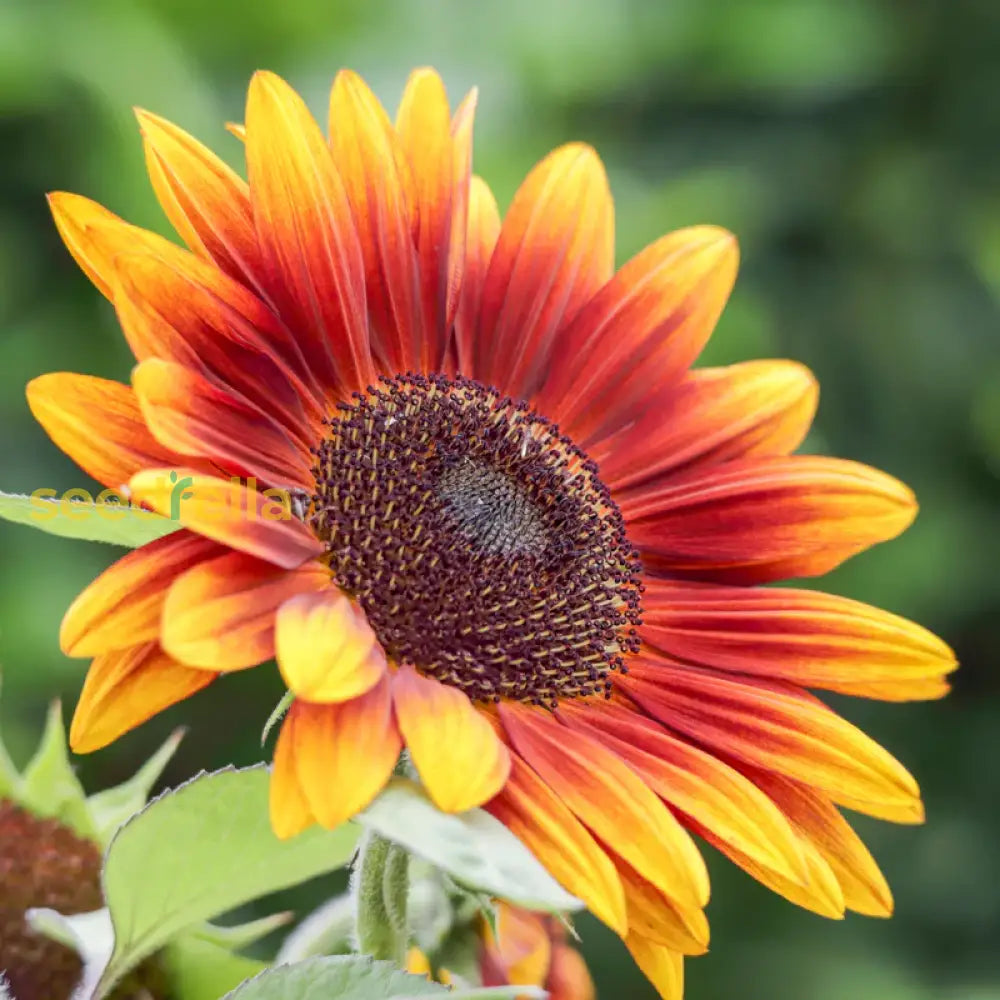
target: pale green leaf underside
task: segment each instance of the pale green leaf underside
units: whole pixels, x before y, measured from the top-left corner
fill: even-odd
[[[279,841],[270,829],[268,805],[268,770],[262,765],[242,770],[230,769],[199,776],[156,799],[118,830],[107,852],[104,873],[104,889],[115,932],[115,947],[96,996],[103,996],[126,971],[182,930],[259,897],[344,866],[352,855],[359,833],[351,824],[330,832],[315,826],[290,841]]]
[[[501,823],[485,811],[477,808],[461,814],[444,814],[436,808],[418,784],[403,778],[394,778],[369,807],[357,817],[357,821],[448,873],[462,884],[532,909],[558,912],[581,909],[582,903],[563,889],[523,844]]]
[[[0,518],[68,538],[100,542],[134,548],[155,540],[180,528],[180,523],[151,512],[119,504],[0,493]]]
[[[520,997],[545,997],[545,992],[532,987],[519,986],[449,990],[422,977],[408,974],[397,969],[389,962],[377,962],[363,956],[338,956],[312,959],[266,971],[227,994],[222,1000],[416,1000],[421,997],[442,996],[454,1000],[513,1000]]]

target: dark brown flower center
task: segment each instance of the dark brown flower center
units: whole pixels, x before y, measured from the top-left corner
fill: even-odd
[[[610,691],[609,672],[623,669],[626,655],[637,649],[640,599],[638,556],[627,540],[623,520],[595,466],[555,425],[491,388],[464,378],[407,375],[389,379],[341,406],[317,452],[316,487],[308,515],[319,537],[327,543],[331,570],[338,583],[360,602],[387,654],[485,702],[506,698],[551,705],[559,699]]]

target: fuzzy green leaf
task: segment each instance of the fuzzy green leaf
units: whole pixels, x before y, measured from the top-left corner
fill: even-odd
[[[259,960],[236,954],[225,947],[196,935],[186,934],[172,941],[161,953],[160,963],[166,973],[171,995],[186,1000],[216,1000],[246,980],[265,970],[267,965]]]
[[[25,770],[19,787],[18,800],[26,809],[41,817],[54,818],[73,829],[81,837],[95,839],[96,833],[87,804],[86,795],[70,763],[60,702],[53,702],[50,706],[43,736],[38,748]]]
[[[134,548],[155,540],[180,528],[180,523],[157,514],[119,503],[98,502],[83,497],[90,495],[84,490],[79,490],[80,499],[56,498],[0,493],[0,518],[63,537],[111,544]]]
[[[563,889],[532,854],[503,824],[480,808],[459,814],[446,814],[437,810],[421,787],[405,778],[394,778],[369,807],[356,818],[358,822],[448,873],[462,885],[500,897],[530,909],[557,912],[582,908],[582,903]]]
[[[230,768],[210,774],[203,774],[157,798],[119,829],[107,852],[103,878],[105,895],[116,934],[115,947],[96,996],[103,997],[123,974],[183,930],[256,898],[344,866],[352,855],[358,835],[357,827],[347,825],[330,832],[315,826],[290,841],[281,841],[271,832],[268,807],[268,770],[261,765],[241,770]]]
[[[365,956],[338,956],[308,959],[302,962],[265,971],[225,996],[222,1000],[340,1000],[415,1000],[420,997],[441,996],[454,1000],[514,1000],[518,998],[541,998],[547,995],[535,987],[517,986],[450,990],[423,977],[402,972],[388,962],[377,962]]]

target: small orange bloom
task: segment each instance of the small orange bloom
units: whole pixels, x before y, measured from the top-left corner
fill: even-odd
[[[98,480],[179,521],[183,529],[126,556],[95,581],[68,610],[61,637],[66,653],[93,658],[70,735],[77,751],[95,750],[221,675],[274,659],[295,698],[276,743],[271,811],[279,835],[344,821],[377,796],[405,746],[432,799],[445,811],[484,806],[513,829],[562,883],[620,935],[665,997],[681,993],[680,956],[706,950],[708,879],[693,832],[790,900],[824,915],[889,914],[892,899],[878,868],[837,807],[907,823],[923,817],[916,782],[896,760],[807,691],[808,687],[897,701],[942,696],[955,660],[945,645],[917,625],[851,600],[764,583],[823,574],[853,554],[902,532],[917,510],[911,491],[888,475],[850,461],[792,454],[807,433],[818,397],[813,375],[793,361],[763,361],[691,371],[728,297],[738,267],[735,238],[712,225],[684,229],[657,240],[615,272],[613,203],[600,159],[580,143],[557,148],[530,172],[502,219],[487,183],[470,174],[474,92],[453,113],[438,75],[422,69],[411,76],[394,124],[359,77],[342,71],[331,90],[329,140],[288,85],[268,72],[254,76],[245,115],[247,182],[177,126],[140,111],[149,169],[159,201],[189,250],[134,227],[81,196],[50,197],[59,230],[84,271],[113,303],[137,363],[129,386],[68,372],[39,377],[27,388],[30,407],[56,443]]]

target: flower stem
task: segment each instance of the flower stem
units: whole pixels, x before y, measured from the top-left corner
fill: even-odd
[[[386,959],[400,965],[404,962],[409,939],[409,928],[407,916],[407,901],[409,885],[409,857],[405,850],[369,830],[364,836],[355,868],[356,931],[358,951],[378,959]]]

